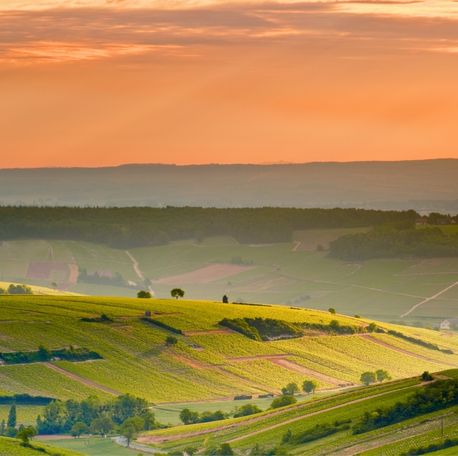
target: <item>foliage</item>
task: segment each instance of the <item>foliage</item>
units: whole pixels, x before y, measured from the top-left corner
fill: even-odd
[[[7,290],[7,294],[14,295],[32,295],[33,293],[31,287],[24,285],[19,284],[15,285],[16,284],[10,284]]]
[[[408,336],[400,332],[393,330],[388,330],[388,334],[393,336],[421,346],[428,349],[440,351],[447,354],[453,354],[453,351],[448,349],[442,349],[437,345],[412,336]]]
[[[153,297],[149,291],[141,290],[137,292],[137,298],[149,299]]]
[[[78,281],[80,283],[99,284],[113,286],[120,286],[125,287],[129,285],[128,283],[118,271],[113,276],[100,274],[99,272],[90,273],[89,274],[85,268],[79,268]]]
[[[28,444],[29,442],[37,433],[36,429],[32,426],[28,426],[21,429],[17,434],[17,438],[19,438],[23,443],[24,444]]]
[[[375,373],[375,375],[377,382],[382,382],[386,380],[390,380],[391,378],[391,377],[387,371],[383,369],[378,369]]]
[[[17,405],[13,404],[10,409],[9,411],[7,423],[7,427],[10,428],[15,428],[17,423],[17,411],[16,406]]]
[[[311,380],[305,380],[303,383],[302,388],[305,393],[309,394],[315,392],[316,388],[317,388],[317,384],[315,381]]]
[[[336,314],[336,310],[333,308],[329,308],[328,311],[332,314]]]
[[[70,400],[65,402],[59,401],[54,401],[46,407],[42,416],[37,417],[37,429],[40,434],[58,434],[70,431],[76,423],[82,423],[87,428],[94,429],[96,432],[104,435],[110,431],[115,424],[121,425],[129,419],[133,418],[137,419],[137,424],[141,421],[143,430],[149,430],[157,427],[153,414],[151,413],[145,400],[129,395],[124,395],[106,403],[95,397],[91,397],[80,402]]]
[[[95,323],[112,323],[114,320],[106,314],[104,313],[103,313],[98,317],[82,317],[80,320],[84,322]]]
[[[297,337],[301,337],[303,335],[303,331],[295,324],[280,320],[268,318],[261,318],[257,318],[223,319],[218,323],[222,326],[229,327],[229,328],[241,333],[250,338],[256,340],[274,340]]]
[[[282,395],[287,396],[293,396],[299,392],[299,388],[297,384],[293,382],[289,383],[289,384],[282,388]]]
[[[177,345],[176,344],[178,343],[178,339],[174,336],[167,336],[165,341],[167,346]]]
[[[418,229],[412,228],[406,229],[384,228],[377,228],[369,232],[344,235],[330,243],[330,255],[337,258],[350,261],[357,260],[364,260],[374,258],[390,258],[410,256],[429,258],[436,257],[454,257],[458,256],[458,234],[446,234],[439,228],[430,228]]]
[[[252,414],[260,413],[262,410],[260,408],[253,404],[246,404],[242,406],[237,408],[236,409],[233,415],[234,418],[245,416],[254,415]]]
[[[288,405],[295,404],[297,401],[295,397],[293,396],[287,395],[283,395],[281,396],[276,398],[272,401],[271,406],[272,409],[283,407]]]
[[[216,412],[205,411],[201,413],[185,408],[180,413],[180,418],[183,423],[187,425],[188,424],[202,423],[223,420],[229,416],[220,410],[214,411]]]
[[[458,438],[452,439],[447,439],[442,442],[433,444],[423,447],[412,448],[406,452],[402,453],[402,456],[415,456],[427,454],[432,453],[436,451],[453,447],[458,446]]]
[[[175,288],[170,291],[171,296],[175,298],[176,299],[184,297],[185,293],[184,290],[183,290],[179,288]]]
[[[368,372],[361,373],[360,382],[367,386],[371,384],[376,382],[376,374],[373,372]]]
[[[386,426],[423,414],[449,407],[458,404],[458,380],[443,380],[428,385],[421,391],[417,392],[404,402],[398,402],[394,406],[383,408],[379,408],[372,412],[366,412],[363,416],[360,422],[353,427],[353,433],[356,434],[367,432],[382,427]]]
[[[299,434],[290,436],[289,442],[293,442],[296,444],[302,444],[317,440],[336,433],[350,428],[349,424],[352,420],[345,420],[341,422],[336,422],[332,424],[326,423],[322,424],[318,424],[311,428],[301,432]]]
[[[418,216],[414,211],[385,211],[354,209],[303,209],[281,208],[254,208],[232,209],[178,207],[154,208],[100,208],[40,207],[1,207],[0,212],[0,238],[5,240],[18,239],[59,239],[89,241],[124,248],[151,245],[161,245],[173,240],[190,239],[225,235],[233,237],[242,243],[256,243],[289,242],[294,231],[315,228],[361,227],[379,225],[385,223],[409,223],[413,225]]]
[[[435,378],[427,371],[424,371],[421,376],[422,381],[431,381]]]
[[[71,346],[68,348],[49,350],[42,346],[41,345],[37,351],[27,352],[6,352],[0,353],[0,359],[6,364],[22,364],[48,361],[55,359],[70,361],[85,361],[89,360],[102,359],[102,357],[97,353],[86,348],[79,348]]]
[[[144,321],[157,326],[177,334],[183,334],[183,331],[172,326],[159,320],[148,317],[142,317],[141,319]]]
[[[74,423],[72,427],[71,426],[70,434],[74,437],[78,438],[83,434],[88,432],[88,426],[84,423],[80,421]]]

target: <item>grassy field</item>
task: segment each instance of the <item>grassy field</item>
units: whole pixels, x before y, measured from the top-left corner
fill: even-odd
[[[37,449],[31,448],[26,448],[22,447],[19,440],[4,437],[0,437],[0,456],[37,456],[45,454],[49,456],[82,456],[82,453],[70,450],[63,449],[55,446],[36,442],[33,442],[33,446],[37,447]],[[46,452],[39,450],[41,449],[46,450]]]
[[[191,240],[172,243],[168,245],[133,249],[128,252],[85,242],[41,240],[5,241],[0,244],[0,281],[24,282],[53,289],[53,281],[64,291],[103,296],[134,296],[137,288],[145,287],[144,278],[151,281],[151,286],[157,297],[167,297],[171,288],[179,286],[185,289],[187,298],[217,300],[227,293],[232,301],[274,303],[323,309],[334,307],[346,314],[358,314],[375,319],[427,326],[437,325],[444,319],[457,317],[458,285],[440,293],[458,281],[458,258],[425,259],[386,259],[351,263],[329,258],[326,251],[318,251],[321,245],[325,250],[330,241],[344,234],[362,230],[336,229],[331,230],[311,230],[295,233],[291,243],[260,245],[239,244],[230,238],[210,238],[200,242]],[[92,273],[108,276],[119,273],[131,287],[77,282],[77,270],[83,268]],[[420,302],[424,302],[405,317],[400,317]],[[457,226],[441,227],[448,232],[454,232]],[[45,294],[56,293],[52,291],[43,290]]]
[[[259,306],[219,303],[204,301],[113,298],[66,296],[1,296],[0,301],[0,351],[36,350],[40,343],[51,349],[73,345],[90,348],[103,356],[102,360],[83,362],[59,361],[21,365],[0,365],[0,393],[26,393],[68,399],[96,395],[105,398],[124,393],[132,393],[157,404],[231,400],[238,394],[260,395],[267,392],[277,394],[282,386],[292,381],[299,383],[308,378],[316,380],[320,391],[333,390],[346,386],[359,384],[361,372],[385,368],[395,380],[416,375],[426,370],[433,371],[448,369],[458,365],[458,335],[423,329],[383,324],[387,329],[395,329],[406,335],[436,344],[441,348],[452,350],[454,354],[446,354],[388,335],[348,335],[336,336],[316,333],[296,339],[259,342],[220,328],[217,323],[223,318],[260,317],[289,321],[328,324],[335,318],[342,325],[366,325],[366,320],[319,311],[279,306]],[[172,332],[141,320],[145,310],[151,311],[154,318],[183,332],[174,346],[166,346],[165,339]],[[114,320],[110,323],[89,323],[81,321],[81,317],[93,317],[105,313]]]
[[[362,434],[353,435],[350,429],[344,429],[330,435],[305,443],[282,443],[282,436],[289,430],[295,435],[315,426],[347,421],[354,424],[366,412],[371,413],[379,407],[386,407],[405,400],[424,385],[412,379],[350,391],[329,397],[265,412],[254,416],[211,423],[176,427],[165,430],[149,432],[140,437],[140,441],[169,452],[179,451],[186,447],[207,448],[229,442],[237,455],[245,454],[257,444],[264,451],[275,446],[281,446],[287,455],[308,456],[326,455],[345,456],[355,455],[380,456],[398,456],[409,449],[440,442],[444,439],[458,437],[458,406],[453,406],[443,410],[425,414]],[[456,377],[456,370],[452,375]]]

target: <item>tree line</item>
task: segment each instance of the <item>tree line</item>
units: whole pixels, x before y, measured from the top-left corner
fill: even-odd
[[[406,224],[412,227],[419,216],[415,211],[390,211],[350,209],[243,208],[220,209],[216,208],[182,207],[150,208],[146,207],[108,208],[43,207],[5,206],[0,208],[0,240],[8,240],[29,238],[75,240],[101,243],[120,248],[127,248],[151,245],[162,245],[174,240],[191,239],[200,240],[210,236],[231,236],[241,243],[270,243],[291,241],[292,233],[297,230],[354,227],[368,227],[389,224]]]

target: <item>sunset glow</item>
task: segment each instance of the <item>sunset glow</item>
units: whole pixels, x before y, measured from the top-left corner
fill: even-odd
[[[455,132],[458,115],[458,4],[452,0],[398,1],[341,1],[105,0],[3,0],[0,4],[0,167],[45,166],[93,166],[135,162],[201,163],[214,162],[289,162],[406,159],[458,157],[458,137]]]

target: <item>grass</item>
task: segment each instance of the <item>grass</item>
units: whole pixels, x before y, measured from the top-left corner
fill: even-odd
[[[362,371],[384,368],[396,379],[417,375],[426,370],[433,371],[449,369],[451,364],[458,363],[458,336],[452,335],[445,337],[435,331],[384,325],[436,344],[439,338],[441,347],[452,349],[456,354],[448,355],[388,336],[383,336],[384,346],[356,335],[352,336],[313,335],[286,341],[257,342],[235,333],[212,335],[223,316],[230,318],[251,317],[269,317],[294,322],[316,322],[326,324],[336,318],[341,324],[364,325],[364,320],[317,310],[295,309],[282,306],[255,306],[217,303],[205,301],[114,298],[70,296],[1,296],[0,301],[0,345],[2,351],[34,350],[41,344],[51,349],[72,345],[86,347],[99,353],[104,359],[81,363],[58,361],[48,364],[39,363],[24,365],[0,366],[0,391],[5,394],[24,393],[68,399],[81,399],[93,394],[108,399],[114,394],[131,393],[155,403],[202,401],[231,399],[238,394],[278,393],[281,387],[292,381],[300,384],[307,378],[316,378],[320,389],[334,388],[338,385],[348,383],[358,384]],[[178,335],[178,345],[167,347],[164,340],[171,332],[140,320],[146,309],[150,310],[155,318],[184,331],[191,331],[190,335]],[[80,318],[97,316],[104,312],[115,320],[111,323],[85,323]],[[265,355],[276,355],[287,361],[287,365],[279,365]],[[239,360],[233,358],[248,356],[252,358]]]
[[[82,453],[76,452],[75,451],[58,448],[52,445],[43,444],[35,441],[32,442],[33,446],[45,450],[44,452],[33,448],[26,448],[21,445],[19,440],[4,437],[0,437],[0,456],[38,456],[42,455],[55,456],[82,456]]]
[[[187,297],[220,301],[223,294],[228,294],[232,300],[251,302],[278,303],[302,307],[325,309],[333,307],[346,314],[361,314],[367,317],[387,321],[396,321],[428,326],[437,325],[441,320],[455,316],[455,309],[458,302],[458,287],[426,303],[404,318],[399,317],[414,305],[431,296],[455,282],[458,269],[458,258],[420,259],[388,259],[351,263],[328,258],[327,253],[315,251],[318,243],[324,246],[349,230],[309,230],[294,234],[293,242],[256,246],[239,244],[230,238],[209,238],[200,243],[192,240],[171,243],[163,246],[139,248],[130,250],[145,277],[153,281],[152,286],[158,297],[167,297],[173,285],[160,280],[165,278],[191,272],[214,263],[242,263],[251,267],[235,275],[214,279],[207,277],[205,282],[173,283],[185,289]],[[125,279],[144,286],[125,251],[90,243],[67,241],[24,240],[3,242],[0,246],[0,280],[31,283],[38,286],[51,287],[52,277],[40,280],[28,277],[28,264],[35,261],[73,262],[90,272],[120,273]],[[135,294],[135,288],[80,283],[64,285],[65,278],[55,277],[56,281],[69,291],[95,295],[118,295],[131,296]],[[456,226],[440,228],[449,231],[456,231]]]
[[[69,439],[55,440],[51,440],[52,445],[69,451],[74,451],[84,455],[91,456],[137,456],[142,453],[138,450],[128,449],[121,446],[115,443],[109,438],[93,437],[88,438]]]
[[[18,425],[22,424],[26,426],[31,425],[36,426],[36,419],[38,415],[42,414],[44,407],[42,406],[37,406],[17,405],[17,421]],[[9,405],[0,405],[0,422],[3,420],[7,421],[9,411],[11,406]]]

